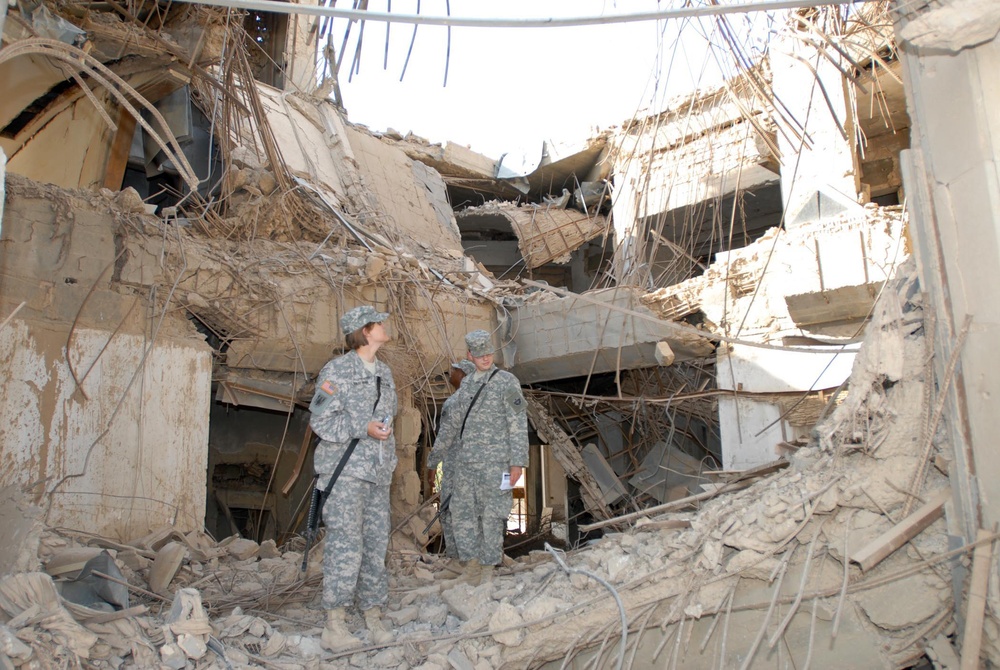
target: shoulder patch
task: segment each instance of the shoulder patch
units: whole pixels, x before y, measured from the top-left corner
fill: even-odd
[[[505,401],[509,407],[518,412],[525,410],[525,401],[519,386],[511,386],[506,390],[505,397]]]
[[[337,389],[337,385],[333,384],[331,380],[327,379],[323,383],[320,388],[324,392],[330,395],[336,394]]]

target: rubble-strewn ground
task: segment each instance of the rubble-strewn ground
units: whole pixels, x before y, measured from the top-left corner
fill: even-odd
[[[323,614],[318,608],[320,556],[313,554],[305,579],[300,571],[302,540],[293,540],[285,550],[236,538],[218,542],[199,534],[180,535],[167,528],[126,544],[39,525],[29,538],[30,509],[8,492],[2,503],[5,530],[20,529],[21,558],[8,564],[20,570],[0,579],[0,659],[2,667],[237,668],[522,668],[558,661],[558,667],[603,667],[907,667],[923,656],[927,642],[953,631],[953,590],[946,558],[967,556],[968,548],[950,554],[943,519],[937,520],[900,549],[863,572],[852,557],[946,487],[947,445],[934,443],[937,426],[931,425],[930,355],[919,290],[910,263],[882,294],[854,368],[847,396],[815,430],[810,444],[791,455],[789,466],[743,490],[715,497],[696,511],[646,518],[562,556],[539,550],[502,567],[490,583],[474,586],[462,582],[446,559],[414,553],[395,553],[388,558],[392,576],[388,613],[397,637],[393,643],[336,656],[319,646]],[[102,613],[59,600],[50,573],[63,580],[98,550],[81,547],[106,547],[128,588],[130,609]],[[367,641],[360,614],[353,612],[348,625]],[[33,572],[25,556],[38,555]]]

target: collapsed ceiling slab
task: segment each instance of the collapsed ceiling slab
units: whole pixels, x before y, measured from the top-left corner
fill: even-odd
[[[448,185],[453,205],[457,209],[479,205],[485,200],[526,200],[530,202],[541,202],[549,195],[559,195],[564,189],[573,194],[586,182],[599,182],[607,179],[612,169],[608,158],[610,133],[601,133],[582,142],[559,146],[545,141],[539,149],[537,162],[525,173],[511,171],[503,163],[503,157],[498,161],[477,153],[468,148],[449,143],[433,144],[412,134],[402,137],[397,133],[389,132],[379,135],[383,141],[401,148],[411,159],[424,163],[438,171]]]
[[[654,366],[707,357],[713,354],[715,346],[710,338],[698,335],[694,329],[666,321],[659,322],[652,312],[640,304],[641,291],[622,287],[589,292],[585,294],[528,301],[512,315],[507,326],[517,353],[517,363],[512,370],[523,383],[562,379],[589,374]],[[664,361],[664,344],[670,353],[669,361]]]
[[[551,205],[518,205],[511,203],[492,202],[479,207],[470,207],[457,214],[458,226],[464,231],[512,229],[518,240],[518,245],[526,267],[532,270],[548,263],[569,263],[571,253],[587,242],[607,232],[609,223],[604,215],[597,213],[589,214],[573,209]]]

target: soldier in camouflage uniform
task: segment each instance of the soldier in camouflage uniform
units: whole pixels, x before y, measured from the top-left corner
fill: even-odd
[[[323,519],[326,530],[323,560],[323,606],[329,612],[322,638],[324,645],[337,652],[362,645],[345,626],[346,607],[356,602],[363,612],[372,640],[379,645],[388,642],[392,637],[381,621],[380,608],[387,600],[388,588],[385,561],[390,529],[389,514],[389,493],[391,478],[397,462],[391,422],[397,411],[397,394],[390,368],[376,357],[377,350],[390,339],[383,323],[389,315],[364,305],[345,312],[340,321],[349,352],[330,361],[323,367],[317,379],[317,388],[310,407],[312,429],[321,439],[314,456],[314,470],[319,475],[317,487],[324,488],[353,440],[358,440],[324,506]]]
[[[518,480],[528,460],[528,446],[526,408],[519,381],[512,373],[498,369],[493,363],[494,348],[488,331],[478,330],[468,334],[465,339],[470,358],[477,370],[465,378],[453,397],[452,418],[447,428],[453,435],[446,444],[452,464],[451,500],[450,507],[454,534],[460,560],[466,563],[465,575],[470,582],[481,582],[490,580],[493,567],[501,562],[504,528],[512,506],[511,490],[500,490],[502,475],[509,472],[511,485]]]
[[[455,441],[461,417],[454,408],[457,398],[453,395],[443,403],[438,432],[432,449],[428,456],[427,466],[435,475],[438,464],[442,464],[442,475],[439,493],[439,505],[444,505],[451,494],[451,484],[454,468],[452,455],[456,450],[447,448]],[[454,536],[450,505],[441,511],[440,520],[445,542],[445,556],[449,558],[458,558],[458,551]],[[476,372],[475,364],[467,359],[453,364],[448,381],[456,392],[464,378]]]

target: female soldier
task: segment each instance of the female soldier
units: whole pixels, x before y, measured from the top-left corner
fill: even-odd
[[[356,602],[363,614],[373,642],[382,644],[392,639],[381,620],[380,607],[386,603],[388,590],[385,560],[389,536],[389,493],[391,478],[397,462],[391,422],[397,411],[397,395],[390,368],[376,357],[377,350],[390,339],[383,324],[389,316],[367,305],[346,311],[340,321],[349,352],[330,361],[323,367],[317,379],[317,388],[310,407],[312,429],[321,439],[314,456],[314,468],[319,477],[317,486],[324,488],[343,459],[344,464],[324,506],[323,520],[327,530],[323,558],[323,606],[329,612],[322,636],[323,644],[334,652],[361,646],[361,641],[350,633],[345,623],[346,607]]]

